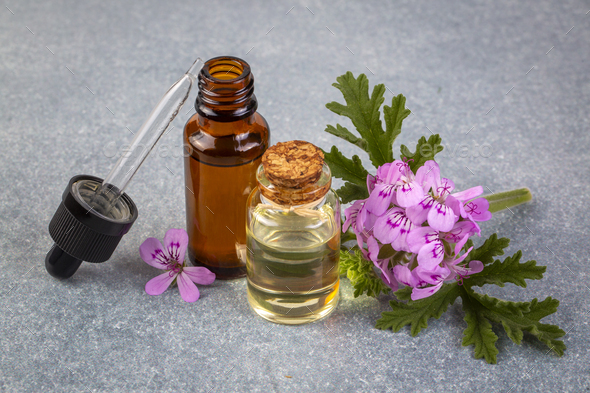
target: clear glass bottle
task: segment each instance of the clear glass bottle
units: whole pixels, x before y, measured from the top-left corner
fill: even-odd
[[[248,300],[253,310],[268,321],[286,324],[301,324],[321,319],[336,308],[339,298],[340,204],[337,196],[331,188],[331,175],[329,167],[323,163],[323,153],[316,177],[306,184],[291,184],[287,187],[265,173],[265,156],[256,174],[258,186],[249,197],[247,204],[247,264]],[[268,149],[266,155],[270,153],[280,143]],[[285,162],[294,163],[289,158]]]
[[[267,122],[257,111],[257,100],[254,94],[254,78],[247,63],[236,57],[218,57],[206,61],[198,76],[199,92],[195,103],[196,113],[188,121],[184,129],[187,232],[189,236],[188,255],[192,264],[206,267],[222,280],[246,276],[246,223],[245,204],[250,193],[256,186],[256,170],[264,153],[269,145],[270,133]]]

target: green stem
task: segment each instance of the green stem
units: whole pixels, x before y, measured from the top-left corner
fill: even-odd
[[[528,188],[522,188],[509,191],[501,192],[490,195],[484,196],[489,202],[489,211],[493,213],[515,206],[528,202],[532,199],[532,194]]]

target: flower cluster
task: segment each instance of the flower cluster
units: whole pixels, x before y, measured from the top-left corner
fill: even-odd
[[[407,162],[396,160],[378,168],[376,175],[367,177],[367,185],[370,195],[367,199],[355,201],[345,212],[344,232],[352,228],[365,258],[372,261],[381,271],[383,281],[395,291],[400,283],[413,288],[411,298],[417,300],[430,296],[439,290],[445,281],[456,279],[460,282],[469,275],[482,272],[483,263],[472,259],[467,266],[464,260],[472,249],[463,250],[468,238],[475,234],[480,235],[480,228],[476,222],[490,220],[489,203],[485,198],[478,198],[483,192],[481,185],[454,194],[454,183],[449,179],[441,178],[438,164],[434,161],[428,161],[414,173]]]

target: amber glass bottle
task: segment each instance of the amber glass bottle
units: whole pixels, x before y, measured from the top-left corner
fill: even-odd
[[[256,169],[260,165],[262,156],[269,145],[270,134],[266,120],[257,112],[257,100],[254,94],[254,78],[246,61],[233,57],[217,57],[206,62],[200,72],[198,78],[199,90],[195,105],[196,114],[187,121],[184,133],[187,230],[189,237],[188,255],[193,265],[204,266],[216,274],[217,278],[226,279],[246,276],[246,202],[250,193],[256,186]]]

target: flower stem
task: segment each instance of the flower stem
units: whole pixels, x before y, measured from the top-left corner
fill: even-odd
[[[532,199],[532,194],[528,188],[522,188],[509,191],[501,192],[490,195],[484,196],[489,202],[489,211],[493,213],[515,206],[528,202]]]

